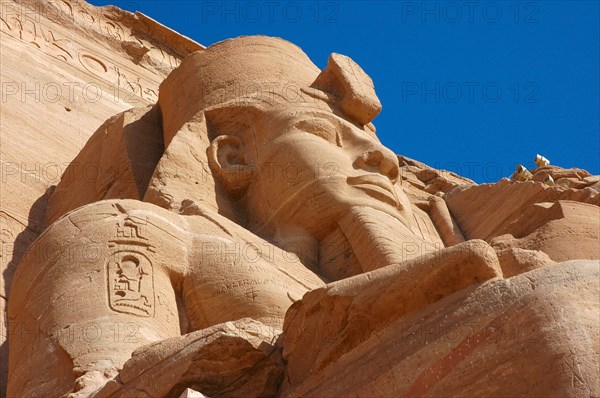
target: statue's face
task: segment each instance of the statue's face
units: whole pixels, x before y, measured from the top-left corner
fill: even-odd
[[[329,111],[297,108],[277,112],[267,118],[253,133],[255,143],[247,143],[246,149],[255,165],[257,172],[246,194],[248,209],[253,220],[259,227],[276,229],[287,226],[299,227],[310,232],[314,238],[322,238],[335,227],[338,219],[354,206],[365,206],[377,209],[402,220],[403,211],[408,205],[408,200],[401,189],[395,185],[399,172],[397,156],[382,145],[371,130],[360,128]]]

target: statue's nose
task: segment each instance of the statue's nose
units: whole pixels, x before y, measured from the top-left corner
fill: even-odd
[[[397,157],[393,152],[386,148],[382,147],[380,148],[370,148],[366,150],[354,161],[353,166],[371,172],[377,172],[389,178],[392,182],[396,182],[399,172],[399,165]]]

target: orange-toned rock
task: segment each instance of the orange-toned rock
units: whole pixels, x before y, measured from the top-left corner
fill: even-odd
[[[140,13],[133,14],[114,7],[95,7],[81,0],[56,1],[20,0],[5,0],[0,11],[1,59],[0,75],[1,79],[0,134],[1,138],[0,221],[2,248],[0,255],[0,397],[5,394],[8,350],[7,336],[11,333],[5,314],[12,278],[16,265],[35,237],[43,231],[48,188],[57,184],[93,132],[108,118],[134,107],[144,108],[154,104],[158,97],[158,86],[186,55],[204,47],[163,26]],[[142,55],[129,52],[122,46],[126,42],[138,43],[149,50]],[[77,205],[80,199],[69,197],[63,206]],[[89,173],[87,180],[95,179],[93,163],[85,171]],[[113,160],[126,160],[126,156],[114,154]],[[97,188],[107,181],[90,181]],[[139,155],[149,150],[140,148]]]
[[[40,21],[44,40],[62,34],[82,47],[98,41],[96,53],[78,51],[78,61],[106,93],[114,80],[141,103],[98,100],[96,107],[82,102],[61,104],[8,102],[2,110],[13,130],[7,136],[14,166],[24,159],[65,161],[60,180],[30,185],[18,178],[19,168],[4,182],[14,193],[1,203],[4,243],[16,245],[3,268],[9,307],[9,396],[69,397],[148,396],[405,396],[598,395],[599,313],[599,263],[600,258],[597,177],[544,164],[525,182],[507,180],[484,186],[393,153],[379,142],[372,121],[382,109],[371,79],[352,59],[335,53],[321,72],[298,47],[284,40],[262,36],[242,37],[203,47],[138,13],[130,14],[113,7],[99,9],[111,21],[86,34],[68,15],[86,16],[99,10],[80,1],[43,3],[57,13]],[[64,72],[82,81],[81,70],[74,66],[67,46],[56,72],[39,69],[53,47],[42,41],[23,41],[25,29],[10,21],[7,51],[15,54],[22,50],[32,58],[31,72],[49,80]],[[24,72],[11,60],[1,77],[24,79]],[[46,130],[22,131],[40,125],[27,115],[49,115]],[[65,134],[65,145],[55,156],[57,130]],[[66,124],[58,111],[72,114],[75,109],[79,119]]]
[[[337,289],[316,299],[312,292],[289,310],[284,329],[283,352],[287,365],[280,397],[360,396],[435,397],[471,396],[476,397],[537,396],[550,397],[591,397],[600,394],[598,371],[600,364],[600,331],[598,325],[600,314],[600,263],[596,261],[571,261],[552,265],[507,279],[491,281],[464,289],[431,305],[390,321],[384,328],[372,324],[369,312],[352,311],[367,302],[352,291],[340,296]],[[389,304],[387,311],[392,315],[396,308]]]
[[[444,196],[449,209],[466,238],[473,239],[484,239],[496,247],[510,246],[530,250],[539,250],[545,252],[553,261],[562,261],[574,259],[600,259],[600,221],[599,214],[600,196],[598,191],[590,187],[579,189],[573,188],[551,187],[539,182],[514,182],[503,180],[497,183],[475,186],[460,186]]]
[[[168,339],[152,345],[143,347],[133,352],[132,358],[125,363],[116,380],[112,380],[103,388],[92,395],[96,398],[107,397],[128,397],[143,389],[149,396],[174,397],[182,397],[188,389],[201,390],[209,396],[274,396],[280,383],[284,366],[279,349],[273,345],[280,331],[247,318],[217,325],[182,336]],[[72,396],[88,396],[85,391],[80,391]],[[194,395],[188,391],[188,397],[202,397],[205,395]]]
[[[109,119],[98,129],[67,168],[56,189],[52,190],[46,212],[45,224],[50,225],[64,214],[81,206],[101,200],[117,198],[125,198],[141,200],[144,196],[154,170],[164,151],[160,119],[160,110],[156,107],[147,107],[128,110]],[[140,148],[140,142],[145,143]],[[74,191],[80,194],[75,196]]]

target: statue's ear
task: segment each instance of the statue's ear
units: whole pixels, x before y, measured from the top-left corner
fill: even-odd
[[[227,191],[231,195],[238,196],[243,194],[248,187],[254,175],[254,167],[252,163],[247,161],[242,141],[237,137],[229,135],[220,135],[213,140],[208,150],[208,156],[209,164],[214,174],[217,175]]]

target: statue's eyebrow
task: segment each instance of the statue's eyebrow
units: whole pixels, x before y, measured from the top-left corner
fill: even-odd
[[[358,127],[350,121],[341,116],[337,114],[332,112],[328,112],[321,109],[316,110],[312,109],[306,111],[308,117],[313,118],[323,118],[332,123],[336,129],[336,142],[337,146],[342,147],[343,145],[342,133],[341,129],[358,128],[361,134],[363,134],[367,137],[372,140],[379,141],[378,137],[374,133],[370,133]]]
[[[307,123],[308,125],[313,124],[325,124],[329,125],[328,130],[331,128],[335,133],[335,143],[337,147],[342,147],[343,143],[342,136],[342,130],[346,128],[341,122],[341,121],[329,114],[322,112],[318,112],[312,114],[304,115],[297,121],[292,124],[297,127],[298,125]]]
[[[332,124],[335,129],[336,135],[336,145],[339,147],[343,147],[343,141],[342,137],[341,130],[348,128],[344,122],[348,123],[342,118],[332,113],[320,111],[314,116],[318,116],[322,117]]]
[[[346,129],[356,127],[353,123],[338,115],[334,113],[319,112],[319,115],[324,115],[337,126],[342,129]],[[373,139],[379,141],[376,135],[368,132],[362,129],[358,128],[361,134],[365,134],[368,138]],[[340,143],[337,145],[341,146],[341,136],[338,128],[337,135],[340,135]]]

